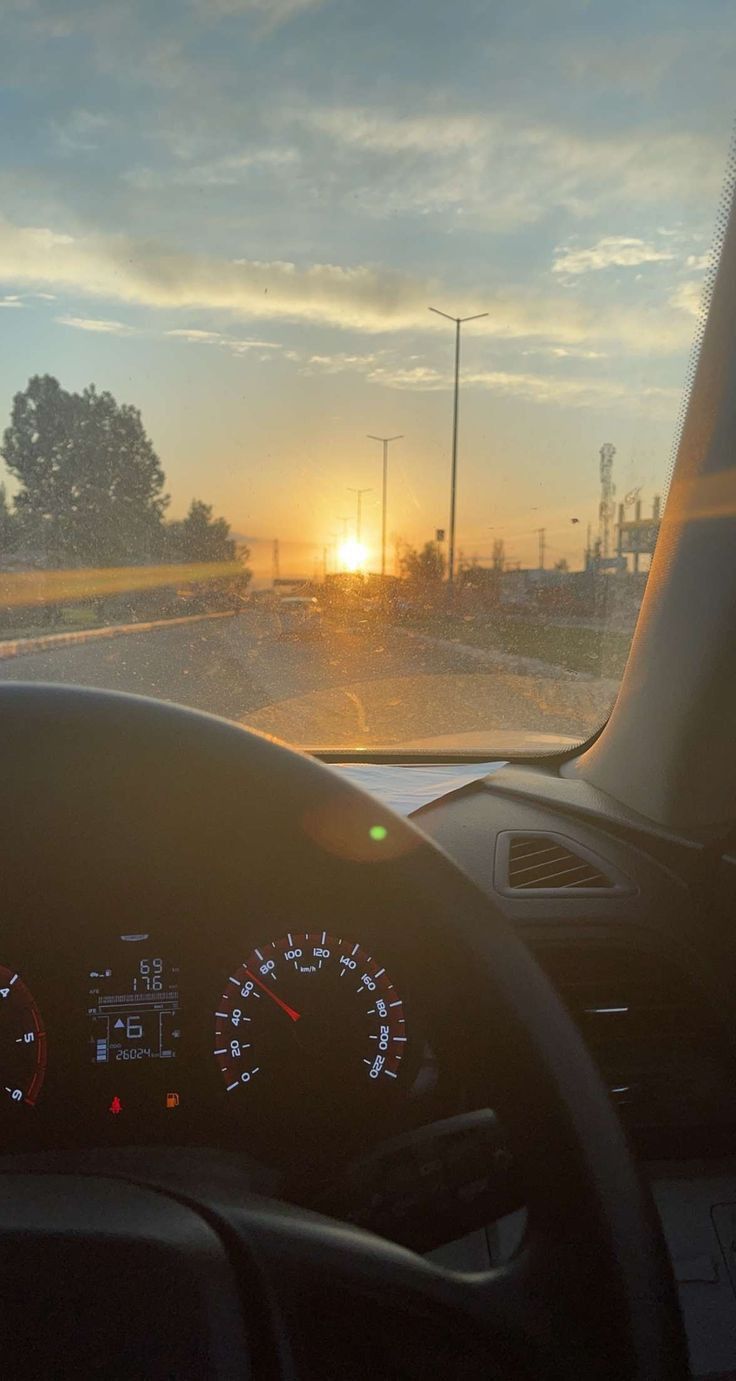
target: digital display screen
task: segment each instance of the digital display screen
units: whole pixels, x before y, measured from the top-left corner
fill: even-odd
[[[170,1061],[175,1060],[181,1035],[179,1004],[179,968],[151,944],[148,936],[122,937],[110,961],[89,969],[89,1003],[91,1062],[98,1066],[133,1066],[153,1060]]]

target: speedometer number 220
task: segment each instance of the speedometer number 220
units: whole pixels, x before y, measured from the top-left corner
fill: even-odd
[[[294,932],[253,949],[242,963],[230,971],[215,1014],[215,1056],[228,1093],[266,1079],[310,1089],[365,1079],[373,1083],[397,1079],[408,1044],[403,1003],[387,971],[358,942],[324,932]]]

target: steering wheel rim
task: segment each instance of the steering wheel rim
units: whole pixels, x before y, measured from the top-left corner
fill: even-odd
[[[321,763],[262,736],[198,712],[108,692],[18,684],[0,688],[0,818],[5,819],[5,847],[12,849],[12,835],[44,801],[50,811],[70,793],[86,821],[113,790],[108,806],[125,822],[137,808],[141,848],[146,849],[144,827],[166,801],[175,818],[165,826],[180,843],[196,823],[215,839],[220,825],[236,840],[248,834],[231,816],[247,785],[250,800],[259,801],[261,839],[278,827],[273,864],[288,867],[289,848],[310,852],[323,868],[353,866],[369,879],[371,868],[389,869],[397,919],[413,904],[428,932],[451,925],[482,1003],[489,1050],[496,1054],[495,1089],[526,1191],[529,1227],[521,1252],[507,1265],[474,1277],[458,1276],[362,1231],[281,1205],[193,1193],[189,1198],[268,1279],[270,1307],[280,1319],[276,1332],[305,1334],[309,1309],[294,1317],[294,1289],[311,1298],[304,1276],[350,1301],[371,1299],[400,1310],[410,1336],[442,1324],[455,1339],[456,1375],[463,1357],[506,1376],[587,1376],[672,1381],[689,1374],[674,1281],[655,1212],[618,1120],[578,1033],[534,960],[491,902],[432,841]],[[384,825],[390,845],[377,864],[367,842],[374,825]],[[197,821],[189,820],[183,800],[193,779],[198,783]],[[141,805],[141,788],[147,777],[150,800]]]

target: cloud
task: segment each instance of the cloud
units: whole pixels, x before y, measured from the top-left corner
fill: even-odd
[[[307,373],[317,371],[333,374],[352,371],[363,373],[369,373],[384,356],[386,352],[376,352],[361,354],[345,352],[339,352],[330,355],[320,354],[312,354],[305,359],[302,372]]]
[[[191,343],[202,344],[220,344],[223,338],[221,332],[192,328],[179,328],[169,330],[165,332],[165,336],[181,339]]]
[[[381,114],[367,107],[338,107],[285,112],[284,121],[330,139],[335,152],[327,165],[322,147],[315,152],[315,177],[321,181],[329,168],[330,186],[343,185],[345,198],[367,215],[380,216],[402,210],[437,213],[447,211],[501,230],[536,222],[558,208],[582,221],[625,204],[644,207],[682,206],[683,196],[699,209],[716,195],[722,175],[722,146],[701,134],[653,128],[585,135],[561,124],[526,122],[512,114],[437,109],[433,113],[391,110]]]
[[[654,386],[635,388],[629,381],[606,377],[583,377],[498,370],[464,369],[463,388],[477,389],[539,405],[585,409],[615,406],[671,419],[681,396],[679,389]],[[304,359],[302,373],[358,373],[369,382],[404,391],[427,392],[450,391],[455,377],[450,369],[441,369],[427,363],[405,364],[396,352],[386,350],[363,354],[340,352],[330,355],[313,355]]]
[[[62,152],[74,155],[95,150],[98,146],[100,132],[109,124],[107,116],[97,112],[92,112],[85,109],[78,109],[70,113],[64,120],[53,122],[51,127],[54,139]]]
[[[533,404],[578,409],[604,408],[615,406],[672,419],[681,395],[678,389],[659,387],[632,388],[629,382],[612,379],[595,379],[494,370],[476,370],[463,373],[463,387],[478,389]],[[451,389],[453,382],[451,374],[427,367],[417,367],[412,369],[379,369],[371,371],[368,376],[371,381],[404,390],[438,391]]]
[[[603,407],[621,403],[634,410],[663,409],[666,416],[672,416],[681,395],[678,389],[659,387],[632,388],[630,382],[611,379],[594,379],[539,375],[528,373],[514,373],[502,371],[480,371],[464,376],[463,382],[470,386],[475,386],[534,403],[579,408]]]
[[[137,166],[129,169],[122,175],[126,183],[143,191],[160,189],[163,179],[167,186],[198,187],[229,187],[241,185],[252,170],[278,170],[292,165],[299,160],[299,153],[291,147],[267,147],[248,150],[235,154],[212,158],[167,170],[163,178],[160,170],[146,166]]]
[[[0,309],[19,309],[25,306],[18,295],[7,295],[0,298]]]
[[[122,336],[134,334],[134,328],[118,321],[93,318],[85,318],[73,316],[63,316],[55,318],[57,323],[83,331]]]
[[[561,274],[574,275],[603,270],[612,267],[635,267],[643,264],[673,261],[675,255],[671,252],[660,248],[637,237],[617,236],[608,236],[600,239],[587,249],[562,248],[557,251],[558,256],[553,263],[553,272]]]
[[[703,283],[701,279],[683,281],[671,296],[669,300],[671,306],[677,310],[695,318],[700,316],[703,297]]]
[[[167,330],[164,334],[168,338],[173,338],[197,345],[214,345],[228,350],[235,355],[242,355],[254,350],[277,351],[282,349],[280,343],[253,339],[246,339],[234,338],[217,331],[194,328],[179,328]]]
[[[219,18],[250,14],[265,20],[269,27],[275,27],[287,22],[303,12],[320,8],[326,0],[191,0],[193,10],[209,21]]]
[[[495,125],[484,116],[454,114],[387,116],[365,109],[336,108],[331,110],[322,110],[306,116],[306,122],[313,128],[328,135],[335,141],[364,150],[397,153],[409,150],[433,154],[465,148],[476,148],[481,141],[486,142]]]
[[[473,333],[505,340],[535,340],[554,345],[593,348],[598,341],[616,342],[633,352],[680,349],[689,343],[681,312],[664,308],[636,310],[617,303],[601,313],[593,303],[582,303],[569,297],[534,295],[530,289],[495,293],[476,283],[472,302],[443,288],[436,281],[377,266],[314,264],[303,267],[284,261],[233,260],[193,253],[157,241],[116,234],[74,238],[47,228],[22,228],[0,220],[0,282],[67,292],[155,308],[220,311],[234,318],[318,323],[373,333],[407,330],[442,331],[445,325],[429,315],[428,305],[449,306],[461,315],[485,305],[488,319],[474,324]]]
[[[87,295],[159,307],[220,309],[234,315],[316,321],[371,330],[391,330],[415,324],[424,312],[427,284],[396,272],[366,266],[348,267],[319,263],[302,269],[289,262],[236,261],[191,253],[150,240],[139,240],[123,235],[93,235],[76,239],[47,229],[23,228],[0,221],[0,279],[78,291]]]
[[[607,358],[607,352],[572,346],[537,346],[522,351],[522,355],[543,355],[558,359],[569,358],[595,360]]]
[[[253,350],[278,351],[282,350],[282,345],[278,342],[258,340],[259,339],[235,339],[228,337],[222,340],[222,344],[236,354],[243,354]]]

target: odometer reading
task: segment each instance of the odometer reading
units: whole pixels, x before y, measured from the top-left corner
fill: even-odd
[[[302,1094],[329,1088],[350,1090],[357,1082],[382,1083],[396,1079],[408,1045],[403,1003],[386,969],[356,941],[318,932],[292,933],[254,949],[242,963],[231,970],[216,1010],[214,1054],[229,1095],[257,1082],[278,1082],[284,1090],[298,1087]]]

